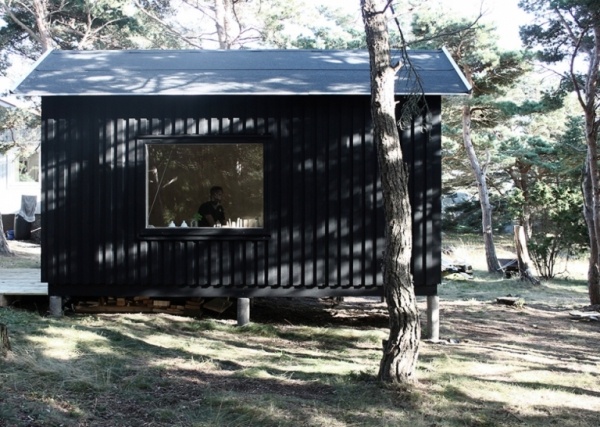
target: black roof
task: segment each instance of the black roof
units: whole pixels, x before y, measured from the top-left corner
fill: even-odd
[[[255,95],[278,94],[370,94],[369,59],[367,50],[134,50],[106,51],[65,51],[55,50],[48,53],[37,62],[33,69],[16,88],[13,93],[30,96],[99,95],[166,95],[251,94]],[[425,93],[431,95],[455,95],[469,93],[470,87],[446,50],[409,50],[410,63],[420,80],[420,85],[407,65],[399,70],[396,86],[396,94],[407,94],[419,91],[421,85]],[[396,51],[395,56],[399,61],[402,57]]]

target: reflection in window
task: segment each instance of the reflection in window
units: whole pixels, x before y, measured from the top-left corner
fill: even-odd
[[[149,142],[146,146],[147,151],[146,160],[147,173],[146,190],[147,227],[209,227],[206,217],[219,216],[222,210],[222,219],[214,226],[227,227],[263,227],[264,203],[263,196],[264,182],[263,143],[177,143]],[[219,187],[223,190],[220,198],[215,196],[215,187]],[[215,209],[200,208],[206,201],[210,203]]]
[[[39,182],[39,173],[40,167],[39,160],[40,162],[39,152],[35,152],[31,154],[25,154],[18,156],[15,160],[16,177],[18,182]]]

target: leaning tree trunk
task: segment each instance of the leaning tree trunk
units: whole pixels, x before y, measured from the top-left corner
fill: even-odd
[[[13,254],[8,245],[8,243],[5,235],[4,232],[2,220],[1,221],[2,215],[0,211],[0,256],[12,256]]]
[[[395,99],[394,82],[397,69],[392,67],[385,12],[387,0],[360,0],[370,58],[371,76],[371,111],[373,119],[374,140],[376,145],[382,185],[384,210],[386,219],[385,232],[385,250],[383,264],[384,286],[389,315],[390,330],[389,338],[385,344],[378,377],[382,382],[407,383],[416,381],[415,373],[419,347],[420,329],[418,312],[410,268],[410,262],[412,254],[412,224],[408,188],[408,171],[403,159],[395,114]]]
[[[482,212],[482,228],[488,272],[499,272],[499,264],[495,249],[493,238],[492,221],[492,209],[489,197],[489,193],[486,181],[485,172],[481,167],[477,158],[471,137],[471,110],[469,104],[463,107],[462,119],[463,131],[463,141],[477,184],[481,210]]]

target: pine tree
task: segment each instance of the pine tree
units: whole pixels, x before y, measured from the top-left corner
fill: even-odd
[[[587,152],[583,187],[584,199],[584,213],[588,228],[590,247],[590,255],[588,271],[588,287],[591,304],[600,304],[600,172],[598,162],[599,151],[598,147],[600,96],[598,76],[600,71],[600,0],[521,0],[520,7],[536,16],[534,23],[521,28],[521,37],[525,45],[530,48],[537,47],[539,60],[549,63],[565,62],[569,65],[568,70],[564,75],[564,81],[569,83],[576,95],[584,117]],[[582,60],[588,68],[581,72],[577,65]]]

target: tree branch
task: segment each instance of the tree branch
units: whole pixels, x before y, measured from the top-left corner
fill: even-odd
[[[164,21],[154,14],[146,10],[141,3],[137,0],[133,0],[133,2],[140,11],[148,17],[160,25],[164,28],[171,33],[175,35],[185,42],[191,46],[201,49],[204,47],[202,45],[195,42],[180,32],[176,30],[169,24]]]
[[[4,1],[3,0],[0,4],[2,8],[8,17],[26,32],[28,33],[30,37],[40,44],[43,44],[41,38],[29,27],[19,19],[13,12],[10,8],[9,4]],[[31,14],[33,12],[28,8],[26,8]]]

